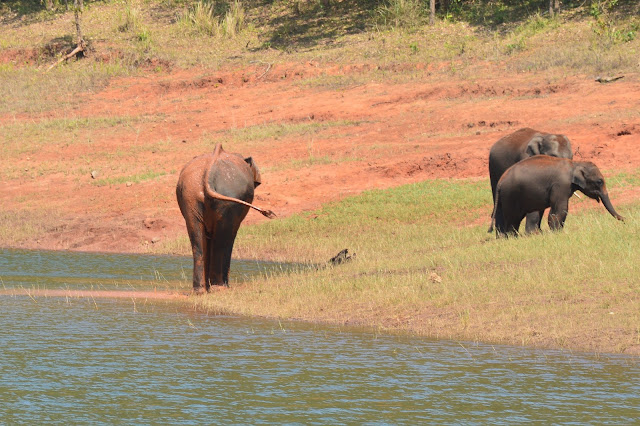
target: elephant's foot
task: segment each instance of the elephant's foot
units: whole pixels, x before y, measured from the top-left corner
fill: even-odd
[[[211,290],[215,289],[217,290],[225,288],[229,288],[229,285],[230,284],[222,282],[224,283],[212,283],[211,286]]]
[[[207,293],[207,289],[203,286],[198,286],[200,287],[193,287],[192,294],[197,295],[203,295]]]

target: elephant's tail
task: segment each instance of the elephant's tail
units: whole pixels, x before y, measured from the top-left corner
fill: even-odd
[[[209,184],[209,178],[211,170],[214,164],[218,159],[222,151],[222,147],[219,142],[214,148],[213,157],[209,165],[206,169],[204,180],[204,186],[206,195],[212,198],[220,200],[233,202],[245,205],[256,210],[266,217],[271,219],[277,217],[273,211],[260,208],[240,199],[235,198],[222,195],[215,191]]]
[[[265,209],[260,208],[252,204],[242,200],[236,198],[225,196],[216,192],[211,188],[207,181],[206,186],[206,193],[209,197],[220,200],[233,202],[245,205],[256,210],[266,217],[271,219],[276,217],[276,215],[273,211]]]

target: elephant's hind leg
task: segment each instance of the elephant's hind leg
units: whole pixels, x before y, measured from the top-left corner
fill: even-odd
[[[517,237],[519,234],[519,229],[522,221],[525,217],[525,214],[517,211],[508,211],[510,212],[505,212],[504,216],[504,220],[505,234],[508,236],[512,236]]]
[[[506,232],[502,207],[500,203],[496,206],[496,210],[494,216],[494,227],[498,235],[504,235]]]
[[[201,218],[202,214],[190,209],[186,209],[183,212],[189,237],[191,243],[193,259],[193,291],[198,294],[206,292],[205,281],[205,265],[206,239],[205,228]]]

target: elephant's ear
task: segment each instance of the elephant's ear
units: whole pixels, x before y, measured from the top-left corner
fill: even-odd
[[[526,152],[528,156],[540,155],[541,153],[541,149],[543,141],[543,137],[541,135],[537,135],[531,139],[527,145]]]
[[[572,172],[572,184],[580,188],[585,188],[587,183],[586,180],[584,167],[580,166],[575,166]]]
[[[252,157],[248,157],[244,159],[249,165],[253,174],[254,186],[254,188],[260,185],[261,183],[261,176],[258,168],[255,162],[253,161]]]

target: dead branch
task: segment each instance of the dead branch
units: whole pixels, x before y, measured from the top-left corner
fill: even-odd
[[[257,63],[266,64],[268,65],[265,71],[258,77],[257,76],[257,80],[261,79],[263,77],[268,73],[273,64],[266,62],[258,60],[256,61],[250,61],[250,63]]]
[[[48,67],[45,73],[48,72],[56,66],[81,52],[85,51],[86,44],[83,39],[76,47],[74,50],[54,63]]]

